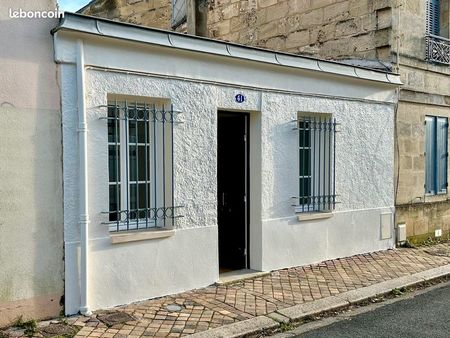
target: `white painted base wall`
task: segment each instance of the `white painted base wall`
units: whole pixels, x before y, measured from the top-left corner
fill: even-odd
[[[162,239],[116,244],[112,245],[109,237],[97,239],[90,241],[89,281],[90,285],[89,294],[90,305],[93,310],[114,306],[180,292],[209,285],[218,279],[218,240],[217,227],[205,227],[199,228],[178,230],[174,236]],[[79,312],[78,304],[79,292],[73,292],[78,289],[74,271],[68,271],[71,279],[66,281],[66,313],[72,314]],[[66,259],[71,262],[76,262],[78,258],[79,243],[69,243],[66,247]]]
[[[335,212],[331,218],[299,222],[296,217],[263,221],[262,269],[266,271],[283,268],[316,263],[326,260],[350,256],[358,254],[394,248],[395,244],[393,233],[393,227],[391,228],[392,238],[381,240],[381,234],[380,223],[381,213],[393,212],[393,208],[379,208],[360,210]]]

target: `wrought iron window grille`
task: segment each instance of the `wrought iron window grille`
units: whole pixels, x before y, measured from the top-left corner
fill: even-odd
[[[299,179],[298,186],[299,196],[292,197],[295,201],[294,205],[296,212],[324,212],[334,210],[337,203],[335,189],[335,162],[336,136],[338,123],[334,119],[326,115],[324,117],[318,116],[299,116],[299,120],[294,120],[295,127],[292,129],[298,131],[298,143]]]
[[[426,37],[426,60],[429,62],[450,65],[450,40],[436,35],[428,34]]]
[[[181,122],[176,119],[180,113],[174,110],[172,105],[168,108],[164,105],[151,104],[135,102],[131,104],[127,101],[121,102],[116,101],[107,103],[107,117],[100,118],[107,120],[108,132],[109,210],[102,213],[108,214],[108,221],[103,223],[108,225],[111,232],[146,229],[173,228],[175,219],[183,216],[179,214],[179,209],[184,206],[175,206],[174,195],[174,164],[173,141],[174,125]]]

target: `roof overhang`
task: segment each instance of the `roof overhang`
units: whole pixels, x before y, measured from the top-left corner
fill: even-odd
[[[161,46],[176,49],[228,57],[236,59],[246,60],[287,67],[367,80],[398,86],[402,84],[399,75],[346,64],[332,61],[286,53],[276,52],[264,49],[252,47],[173,32],[125,23],[84,15],[66,12],[59,25],[52,30],[52,34],[61,31],[70,31],[99,36]]]

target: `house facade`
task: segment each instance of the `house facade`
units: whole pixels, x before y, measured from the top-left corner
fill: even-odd
[[[88,313],[94,310],[206,286],[218,281],[223,272],[245,270],[267,271],[394,247],[394,123],[400,78],[388,72],[371,70],[357,66],[286,54],[67,13],[64,20],[10,18],[8,9],[55,11],[55,1],[10,1],[2,3],[3,48],[1,54],[2,79],[0,109],[4,117],[0,153],[6,164],[1,166],[0,201],[2,235],[0,239],[0,327],[21,319],[47,319],[62,314]],[[177,30],[188,29],[181,18]]]
[[[0,328],[23,316],[23,320],[58,316],[62,308],[64,291],[63,220],[62,200],[61,131],[60,97],[57,79],[57,67],[54,61],[52,41],[49,32],[58,22],[58,18],[48,19],[23,19],[11,17],[10,10],[30,10],[55,11],[56,3],[48,0],[30,1],[5,0],[1,2],[0,19],[0,40],[2,47],[0,52],[0,113],[2,121],[0,125],[0,155],[1,159],[0,172],[0,246]]]
[[[450,229],[450,211],[448,199],[448,120],[450,112],[449,23],[449,0],[375,0],[371,1],[337,0],[316,1],[310,0],[224,1],[209,2],[205,31],[208,37],[292,53],[309,54],[328,59],[340,60],[347,63],[379,69],[390,70],[399,73],[404,84],[399,92],[399,103],[396,115],[396,167],[394,171],[396,192],[396,225],[406,229],[406,236],[410,242],[422,242],[430,239],[447,237]],[[159,18],[160,9],[151,7],[144,1],[116,1],[112,12],[107,7],[113,2],[97,0],[83,9],[83,13],[149,26],[162,27],[161,22],[150,19],[155,15]],[[185,21],[176,19],[182,17],[189,19],[189,0],[183,1],[163,1],[165,8],[173,13],[166,15],[172,19],[164,27],[170,26],[176,30],[186,31]]]
[[[65,314],[89,311],[201,287],[218,281],[221,272],[243,269],[266,271],[394,247],[394,120],[399,76],[328,61],[279,53],[74,14],[68,14],[54,30],[55,61],[58,65],[61,90],[64,198]]]

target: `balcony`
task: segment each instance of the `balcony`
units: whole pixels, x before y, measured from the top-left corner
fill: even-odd
[[[428,62],[435,63],[450,65],[450,40],[445,38],[433,35],[427,35],[426,38],[426,59]]]

